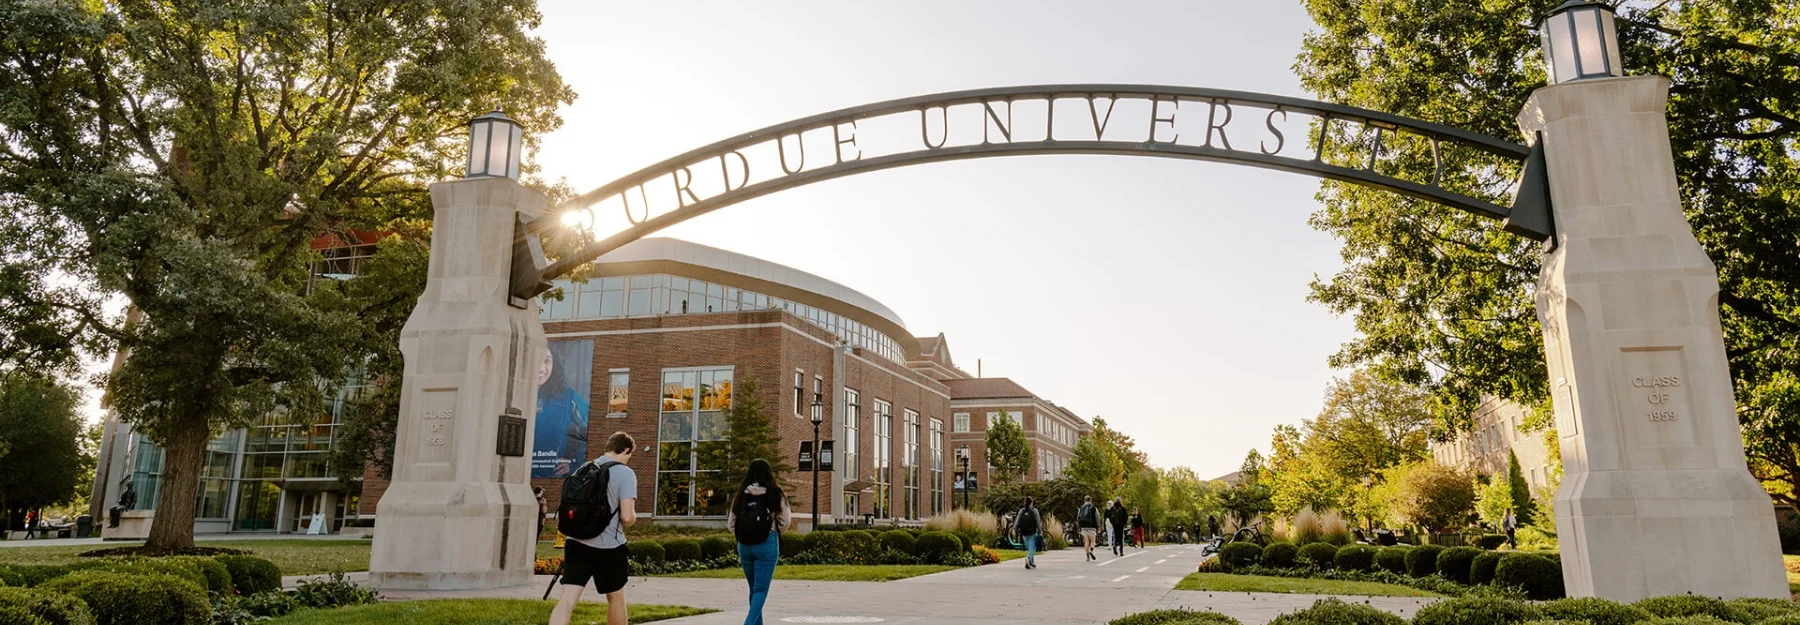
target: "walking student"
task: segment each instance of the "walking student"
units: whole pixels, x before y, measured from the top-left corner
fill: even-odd
[[[744,625],[763,625],[763,610],[780,554],[779,533],[790,527],[792,515],[790,507],[766,460],[759,458],[750,462],[744,479],[728,513],[727,524],[737,539],[737,552],[744,575],[749,587],[749,607],[744,621]]]
[[[1092,496],[1084,496],[1084,502],[1078,510],[1077,519],[1078,528],[1083,540],[1087,560],[1091,561],[1098,559],[1094,556],[1093,551],[1098,533],[1099,523],[1099,513],[1093,503]]]
[[[1146,547],[1145,537],[1146,527],[1141,513],[1137,508],[1133,508],[1130,520],[1132,536],[1136,545],[1141,549]]]
[[[1517,528],[1517,520],[1512,510],[1508,509],[1502,523],[1503,528],[1510,548],[1517,550],[1516,530]]]
[[[1027,496],[1024,507],[1015,515],[1013,530],[1017,532],[1027,551],[1026,569],[1036,569],[1035,554],[1037,550],[1042,523],[1040,515],[1033,498]]]
[[[1129,515],[1120,497],[1115,497],[1107,511],[1107,520],[1111,533],[1110,537],[1112,553],[1117,556],[1123,556],[1125,549],[1124,545]]]
[[[540,486],[532,488],[537,502],[538,510],[536,529],[533,541],[542,540],[543,536],[542,531],[544,520],[548,514],[547,503],[544,494],[544,488]]]
[[[609,437],[606,454],[582,467],[566,478],[558,513],[560,530],[568,537],[561,581],[562,590],[548,625],[568,625],[573,611],[591,578],[598,592],[607,596],[608,625],[628,625],[628,615],[624,590],[629,574],[629,557],[624,530],[636,522],[635,501],[638,480],[629,465],[635,446],[635,440],[623,431]]]

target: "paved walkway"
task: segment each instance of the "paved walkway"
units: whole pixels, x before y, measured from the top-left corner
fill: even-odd
[[[1098,562],[1085,562],[1078,548],[1040,555],[1037,570],[1024,570],[1022,560],[957,570],[891,582],[774,582],[765,617],[767,623],[861,622],[866,623],[969,625],[1013,625],[1024,624],[1085,625],[1100,624],[1124,615],[1159,608],[1187,607],[1219,611],[1239,619],[1246,625],[1262,625],[1280,614],[1308,607],[1321,596],[1305,595],[1173,591],[1177,582],[1195,569],[1200,559],[1197,545],[1152,547],[1115,557],[1097,550]],[[722,625],[743,623],[747,589],[742,580],[651,578],[633,578],[625,592],[631,602],[683,605],[719,609],[719,613],[666,621],[672,625]],[[484,591],[383,593],[389,599],[433,599],[458,597],[541,598],[551,578],[540,575],[532,586]],[[1406,598],[1343,597],[1408,616],[1429,600]],[[583,599],[601,600],[590,591]]]
[[[368,541],[368,539],[354,536],[259,533],[228,533],[224,534],[201,534],[194,537],[195,542],[269,540],[309,540]],[[99,547],[122,547],[141,544],[143,540],[130,540],[108,541],[101,538],[69,539],[14,539],[0,540],[0,549],[22,547],[94,546]],[[20,535],[15,530],[12,535]]]

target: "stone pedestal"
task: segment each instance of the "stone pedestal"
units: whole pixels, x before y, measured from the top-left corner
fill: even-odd
[[[1626,602],[1652,596],[1689,593],[1719,597],[1788,597],[1770,499],[1747,470],[1719,318],[1717,273],[1683,215],[1665,117],[1669,81],[1654,76],[1580,81],[1535,91],[1518,120],[1527,137],[1543,133],[1555,220],[1555,248],[1545,256],[1537,299],[1566,476],[1554,501],[1565,581],[1570,596],[1595,596]]]
[[[520,585],[532,581],[537,505],[529,485],[529,455],[503,458],[495,452],[501,416],[510,412],[527,420],[526,443],[533,440],[537,375],[548,351],[535,303],[523,310],[507,306],[515,213],[536,217],[549,208],[546,198],[507,178],[477,178],[435,184],[431,188],[435,219],[426,289],[403,331],[401,342],[405,368],[392,483],[380,502],[370,567],[373,586],[388,589],[476,589]]]
[[[117,540],[122,541],[127,540],[140,541],[148,539],[155,514],[154,510],[130,510],[122,512],[119,527],[105,527],[104,521],[100,522],[103,540],[112,541]]]

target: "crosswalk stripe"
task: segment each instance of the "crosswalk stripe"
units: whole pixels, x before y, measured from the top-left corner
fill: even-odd
[[[1130,577],[1130,575],[1124,575],[1114,579],[1110,581],[1113,583],[1116,583],[1124,580]]]
[[[1146,566],[1147,567],[1141,567],[1134,572],[1139,573],[1143,573],[1147,571],[1150,567]]]

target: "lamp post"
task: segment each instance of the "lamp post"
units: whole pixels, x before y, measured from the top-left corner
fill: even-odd
[[[959,459],[961,463],[962,473],[963,509],[969,509],[968,495],[972,482],[969,469],[970,459],[970,453],[969,448],[966,444],[959,447],[958,452]]]
[[[820,446],[820,429],[823,419],[822,409],[823,405],[821,399],[816,396],[811,406],[811,421],[814,429],[813,446],[812,479],[812,530],[817,532],[820,517],[819,508],[819,473],[823,457]]]
[[[470,136],[468,163],[465,177],[504,177],[516,180],[519,176],[522,129],[518,123],[497,109],[474,119],[469,122]]]
[[[1543,51],[1546,57],[1548,78],[1551,84],[1559,84],[1577,80],[1623,76],[1615,26],[1615,9],[1607,4],[1590,0],[1570,0],[1550,11],[1540,24]]]

